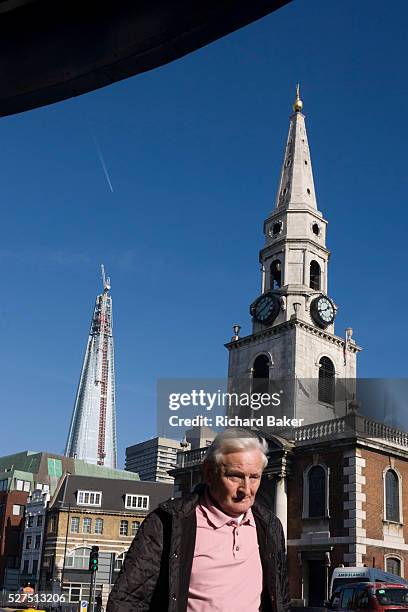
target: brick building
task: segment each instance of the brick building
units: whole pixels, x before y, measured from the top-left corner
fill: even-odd
[[[124,477],[128,480],[140,480],[138,475],[97,465],[88,464],[81,460],[45,452],[25,451],[0,458],[0,589],[15,590],[28,581],[36,583],[38,566],[34,561],[39,561],[36,546],[38,532],[36,525],[29,526],[26,508],[28,500],[32,498],[34,492],[54,496],[66,473],[91,476],[95,478],[120,478]],[[31,533],[24,534],[25,525]],[[27,536],[31,537],[27,545]]]
[[[24,451],[0,458],[0,588],[13,589],[20,587],[20,560],[22,540],[22,534],[24,526],[25,505],[30,494],[36,489],[53,493],[64,471],[70,471],[75,472],[75,461],[55,454],[42,452]]]
[[[134,474],[127,472],[120,472],[120,478],[98,478],[66,474],[48,508],[41,568],[40,583],[41,589],[65,593],[67,601],[76,602],[89,599],[90,574],[88,568],[90,551],[93,545],[99,546],[99,569],[96,575],[97,590],[105,601],[121,567],[126,553],[141,523],[147,514],[172,495],[173,486],[165,483],[139,481],[133,478]]]

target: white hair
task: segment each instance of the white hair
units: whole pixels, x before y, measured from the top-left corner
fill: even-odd
[[[222,460],[222,456],[230,453],[251,450],[257,450],[261,452],[263,459],[263,470],[268,462],[268,445],[264,438],[260,437],[251,431],[234,428],[230,428],[217,435],[207,451],[204,459],[204,463],[211,464],[214,468],[218,468]]]

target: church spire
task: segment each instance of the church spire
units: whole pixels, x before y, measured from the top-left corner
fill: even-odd
[[[280,178],[278,191],[275,204],[275,209],[312,209],[317,210],[317,205],[314,185],[312,168],[305,123],[305,118],[302,113],[303,103],[300,97],[299,83],[296,88],[296,97],[293,107],[294,112],[290,118],[290,126]]]

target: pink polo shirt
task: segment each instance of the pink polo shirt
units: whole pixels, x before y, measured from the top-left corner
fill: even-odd
[[[197,526],[195,548],[189,590],[187,612],[259,612],[262,587],[262,568],[259,553],[256,525],[250,508],[240,522],[217,509],[206,496],[196,509]]]

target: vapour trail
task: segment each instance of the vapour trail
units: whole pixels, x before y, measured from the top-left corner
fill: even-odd
[[[98,156],[104,173],[108,184],[111,191],[113,194],[113,187],[110,178],[102,152],[98,143],[95,137],[95,136],[92,135],[95,145]]]

